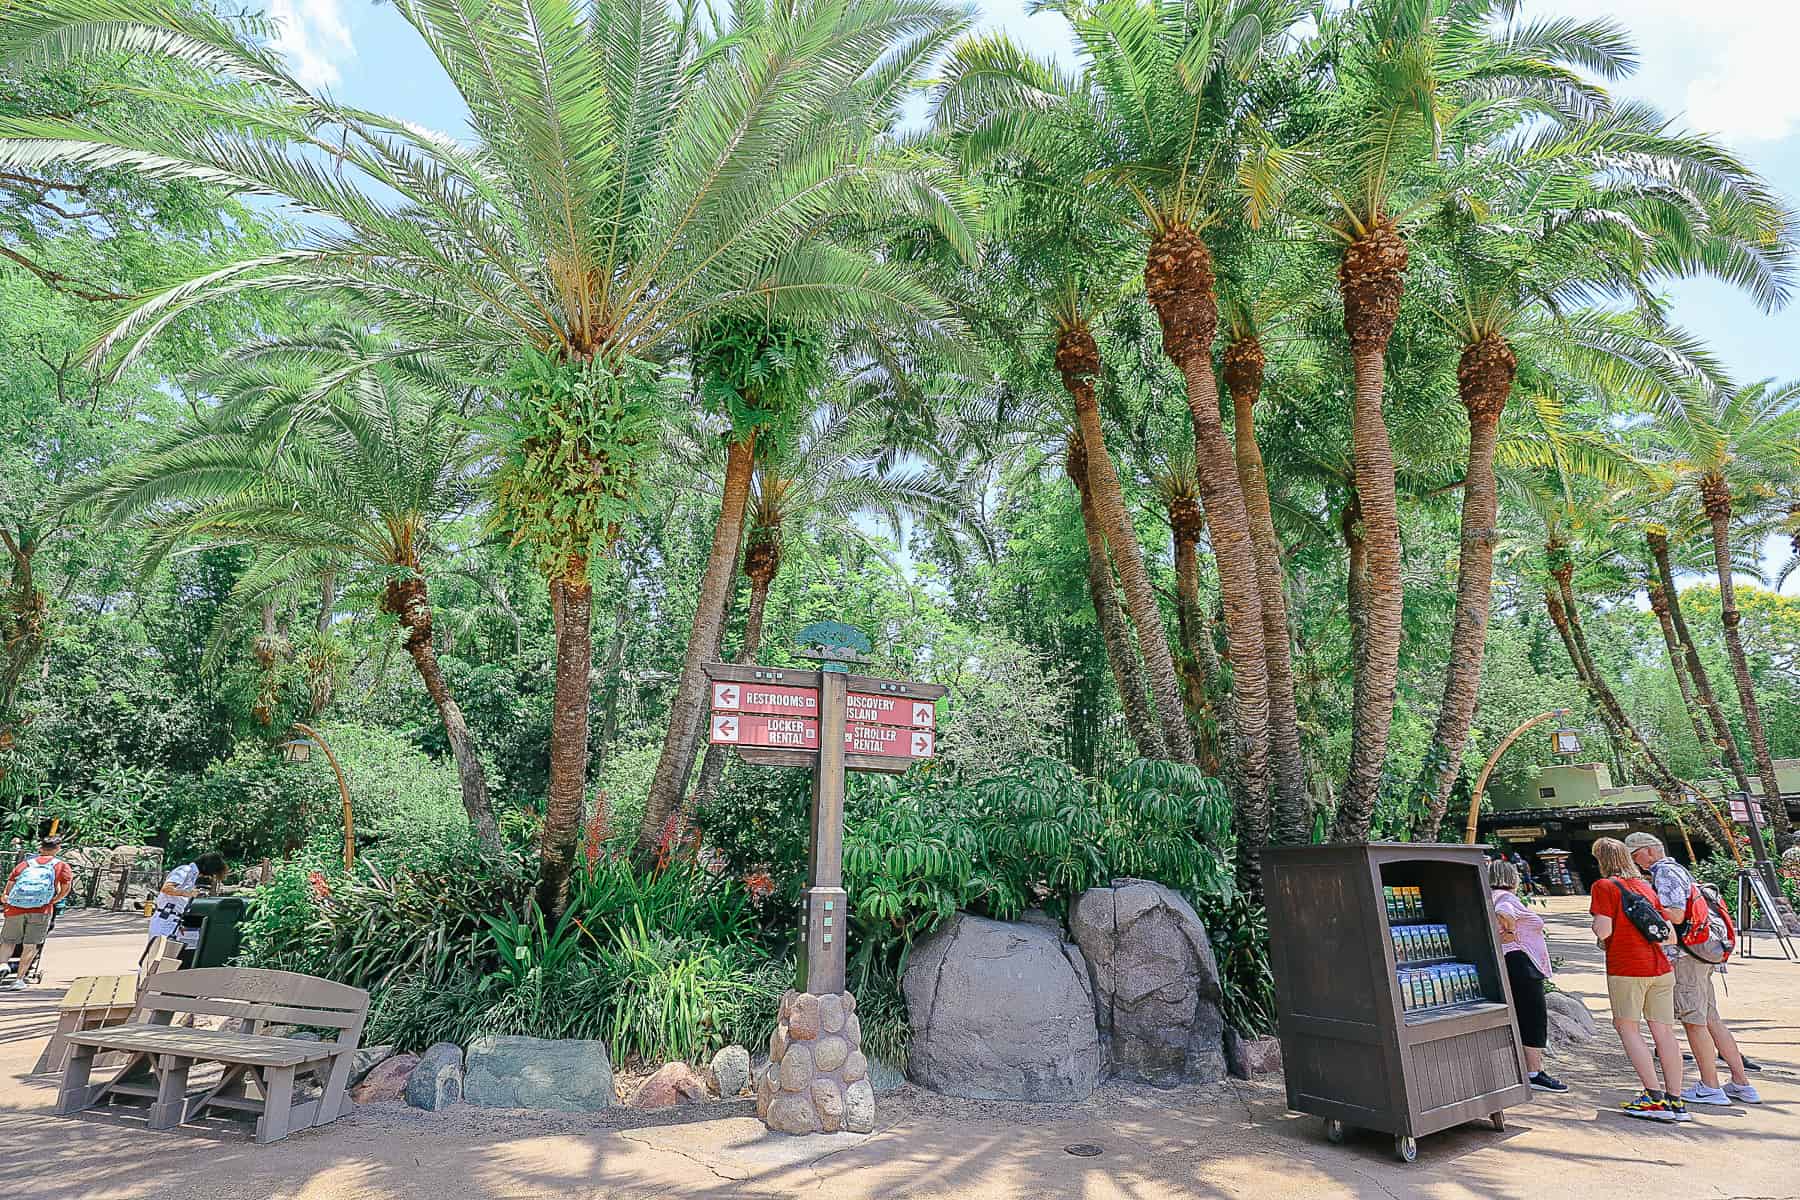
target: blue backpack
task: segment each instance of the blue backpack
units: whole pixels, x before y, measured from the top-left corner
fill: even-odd
[[[17,909],[36,909],[46,907],[54,900],[57,887],[57,867],[60,860],[52,859],[48,862],[33,861],[27,864],[5,896],[5,903]]]

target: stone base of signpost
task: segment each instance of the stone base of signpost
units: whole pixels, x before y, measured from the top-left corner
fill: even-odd
[[[853,996],[849,991],[819,995],[789,990],[781,1001],[777,1028],[771,1040],[770,1060],[757,1079],[757,1112],[770,1130],[792,1134],[843,1131],[865,1133],[874,1130],[875,1094],[867,1075],[868,1061],[860,1049],[860,1029]]]

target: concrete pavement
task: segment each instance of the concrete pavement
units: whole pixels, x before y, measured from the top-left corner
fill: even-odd
[[[691,1198],[705,1200],[774,1196],[1132,1200],[1232,1197],[1558,1197],[1800,1197],[1800,1035],[1795,1026],[1800,966],[1763,959],[1734,964],[1723,1006],[1747,1052],[1769,1068],[1756,1080],[1767,1102],[1759,1108],[1701,1109],[1690,1126],[1664,1126],[1625,1119],[1615,1108],[1636,1086],[1605,1016],[1604,981],[1585,921],[1585,900],[1558,900],[1549,921],[1560,986],[1585,998],[1604,1027],[1597,1044],[1550,1064],[1573,1090],[1511,1111],[1505,1134],[1476,1125],[1426,1139],[1412,1167],[1393,1161],[1389,1138],[1371,1135],[1335,1148],[1324,1141],[1320,1121],[1287,1112],[1278,1082],[1174,1090],[1108,1084],[1081,1106],[1008,1105],[950,1100],[909,1087],[883,1098],[875,1134],[796,1139],[765,1133],[747,1101],[664,1115],[612,1111],[594,1116],[501,1113],[460,1107],[444,1114],[419,1113],[398,1105],[367,1106],[337,1124],[267,1147],[204,1132],[153,1133],[96,1119],[50,1117],[56,1080],[25,1076],[41,1049],[63,987],[74,975],[130,969],[143,940],[141,917],[69,917],[51,946],[44,990],[0,996],[0,1194],[72,1198],[154,1197],[459,1200],[465,1197]],[[1098,1157],[1078,1158],[1063,1149],[1078,1142],[1100,1145]]]

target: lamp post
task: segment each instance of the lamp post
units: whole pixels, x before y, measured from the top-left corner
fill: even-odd
[[[354,831],[352,806],[345,776],[335,755],[324,738],[315,729],[301,722],[295,722],[291,727],[303,735],[308,741],[286,743],[291,746],[317,745],[324,753],[335,774],[341,798],[344,838],[344,866],[347,873],[352,869],[354,861]]]
[[[1465,833],[1465,844],[1475,844],[1481,802],[1489,778],[1500,758],[1523,733],[1550,720],[1565,718],[1569,710],[1559,709],[1542,713],[1520,724],[1505,737],[1487,760],[1475,783]],[[1553,738],[1552,746],[1554,754],[1579,754],[1579,736],[1573,730],[1558,730]],[[1569,740],[1568,749],[1563,741],[1565,734]]]

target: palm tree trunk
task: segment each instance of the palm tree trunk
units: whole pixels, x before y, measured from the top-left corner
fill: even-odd
[[[1248,515],[1231,447],[1224,433],[1210,351],[1218,322],[1210,251],[1193,231],[1177,225],[1162,230],[1147,250],[1145,270],[1146,292],[1159,317],[1165,355],[1182,371],[1193,432],[1198,490],[1210,536],[1225,614],[1227,657],[1232,667],[1234,735],[1238,770],[1248,808],[1239,815],[1240,875],[1253,893],[1260,888],[1258,849],[1267,843],[1269,824],[1269,686],[1263,615]]]
[[[1564,641],[1576,670],[1607,723],[1620,734],[1649,768],[1653,785],[1673,802],[1682,792],[1680,782],[1630,718],[1600,671],[1587,643],[1574,598],[1568,571],[1556,570],[1554,576],[1558,592],[1547,595],[1550,615]]]
[[[555,642],[555,675],[549,751],[550,763],[545,813],[539,836],[539,876],[537,894],[540,909],[548,914],[559,914],[564,906],[582,820],[589,752],[589,687],[592,662],[591,625],[592,589],[586,581],[585,564],[572,564],[568,575],[550,583]]]
[[[1513,383],[1517,359],[1504,339],[1491,333],[1465,346],[1458,369],[1459,393],[1470,423],[1469,455],[1463,490],[1457,598],[1444,692],[1434,737],[1442,752],[1435,771],[1428,768],[1419,783],[1428,800],[1423,836],[1435,839],[1460,770],[1479,690],[1491,601],[1494,550],[1497,543],[1498,492],[1493,466],[1499,421]]]
[[[1352,664],[1361,662],[1366,654],[1368,591],[1368,554],[1362,531],[1360,494],[1352,484],[1346,503],[1339,513],[1340,532],[1345,544],[1347,565],[1346,582],[1346,599],[1347,621],[1350,631]]]
[[[1651,580],[1646,587],[1651,609],[1657,619],[1671,666],[1683,703],[1683,707],[1699,745],[1703,748],[1716,746],[1705,726],[1705,722],[1698,705],[1677,632],[1670,614],[1668,598],[1659,581]]]
[[[1731,503],[1729,490],[1724,481],[1710,478],[1702,481],[1703,498],[1711,524],[1721,606],[1721,624],[1762,790],[1762,801],[1778,853],[1790,846],[1792,835],[1786,805],[1779,786],[1739,630],[1741,614],[1737,606],[1729,534]]]
[[[752,578],[743,643],[736,661],[740,665],[753,664],[760,647],[766,604],[772,581],[773,575],[759,575]],[[727,750],[722,746],[709,743],[703,754],[699,778],[694,795],[693,811],[700,811],[716,792],[725,765]]]
[[[707,563],[700,584],[697,609],[687,645],[677,689],[669,711],[667,733],[649,793],[636,848],[641,859],[655,852],[685,793],[692,768],[705,692],[703,665],[718,643],[738,556],[754,464],[754,433],[729,445],[725,470],[722,503]]]
[[[1747,772],[1728,720],[1711,684],[1710,678],[1685,621],[1673,574],[1667,536],[1653,529],[1647,535],[1647,541],[1656,564],[1658,576],[1667,605],[1671,623],[1679,640],[1691,680],[1714,735],[1710,743],[1722,753],[1739,790],[1748,794],[1750,788]]]
[[[1287,844],[1302,844],[1311,839],[1306,763],[1299,732],[1292,659],[1292,643],[1280,542],[1273,525],[1266,473],[1255,431],[1254,406],[1260,398],[1264,374],[1264,353],[1259,340],[1254,335],[1236,339],[1224,354],[1224,374],[1234,407],[1234,457],[1249,528],[1258,584],[1269,699],[1269,738],[1274,780],[1275,840]]]
[[[1120,483],[1104,441],[1092,378],[1099,368],[1098,349],[1085,328],[1065,330],[1059,338],[1057,364],[1074,403],[1087,459],[1090,491],[1124,593],[1127,613],[1134,624],[1168,755],[1176,762],[1194,763],[1194,751],[1162,617],[1144,565],[1141,548],[1125,506]]]
[[[1177,583],[1178,629],[1184,653],[1183,673],[1188,682],[1187,707],[1196,724],[1196,762],[1208,775],[1217,775],[1223,767],[1219,742],[1226,726],[1215,706],[1217,663],[1211,640],[1212,634],[1201,602],[1197,538],[1191,529],[1181,527],[1181,518],[1172,512],[1174,560]],[[1195,510],[1193,516],[1198,523],[1198,506],[1188,502]]]
[[[1378,217],[1347,247],[1338,271],[1353,372],[1352,458],[1361,508],[1362,535],[1368,552],[1368,582],[1364,652],[1357,665],[1353,696],[1352,739],[1349,769],[1334,836],[1341,841],[1366,840],[1377,799],[1396,699],[1403,595],[1393,456],[1383,414],[1386,349],[1398,317],[1409,251],[1390,218]]]
[[[478,843],[488,852],[499,852],[501,845],[479,753],[465,718],[442,673],[433,644],[433,617],[425,580],[416,575],[388,583],[382,606],[395,615],[407,632],[403,643],[440,715],[458,775],[462,801]]]
[[[1166,759],[1167,748],[1149,702],[1138,657],[1130,642],[1119,606],[1101,524],[1091,496],[1086,451],[1078,429],[1070,432],[1066,469],[1077,490],[1086,543],[1087,581],[1097,623],[1121,701],[1127,729],[1141,758]]]

